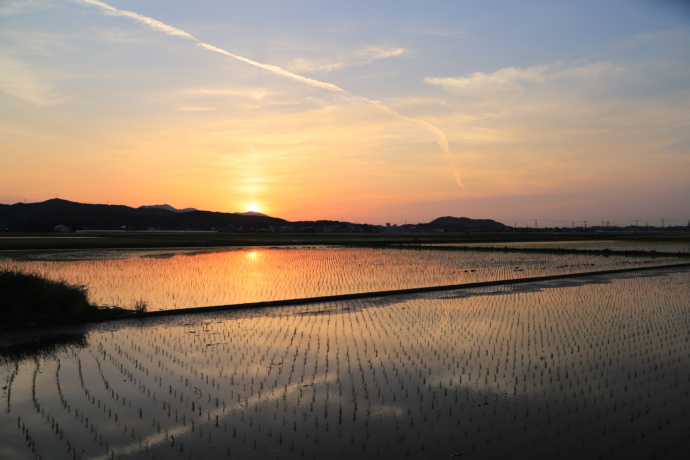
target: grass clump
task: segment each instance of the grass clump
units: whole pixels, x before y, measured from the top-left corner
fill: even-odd
[[[90,304],[86,287],[82,285],[75,285],[62,281],[57,281],[46,279],[36,274],[24,273],[8,270],[0,270],[0,323],[7,326],[14,326],[64,320],[71,320],[90,316],[100,311],[98,307]]]
[[[143,300],[137,300],[134,305],[133,307],[133,311],[137,314],[142,314],[147,312],[148,308],[148,304]]]

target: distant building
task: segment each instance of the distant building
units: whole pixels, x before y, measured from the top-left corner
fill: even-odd
[[[53,230],[53,231],[63,233],[68,233],[72,232],[72,229],[66,225],[60,224],[59,225],[55,226]]]

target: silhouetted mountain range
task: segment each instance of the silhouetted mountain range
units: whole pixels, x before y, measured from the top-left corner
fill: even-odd
[[[352,231],[367,232],[377,231],[378,226],[324,220],[292,222],[255,212],[237,213],[227,213],[195,210],[191,208],[179,210],[169,205],[144,206],[137,208],[120,205],[84,204],[55,198],[39,203],[19,203],[11,205],[0,204],[0,229],[23,232],[40,231],[51,231],[59,226],[64,230],[143,230],[147,229],[176,230],[258,231],[268,230],[306,232],[348,232]],[[428,231],[442,229],[446,231],[503,231],[506,226],[492,220],[484,219],[478,220],[466,218],[442,217],[426,224],[393,227],[397,229]]]
[[[248,212],[240,213],[235,213],[237,214],[247,216],[260,216],[269,217],[265,214],[253,211],[246,211]]]
[[[19,203],[12,205],[0,205],[0,225],[16,231],[50,231],[60,224],[72,229],[107,230],[156,228],[161,229],[193,229],[197,230],[214,228],[220,230],[238,227],[248,228],[285,225],[288,221],[267,216],[248,216],[239,214],[192,210],[182,212],[157,206],[135,208],[119,205],[85,204],[58,199],[53,199],[40,203]]]
[[[198,210],[194,208],[190,208],[178,209],[168,204],[163,204],[161,205],[149,205],[141,206],[137,209],[150,209],[155,208],[160,209],[164,209],[175,212],[180,213],[196,211]]]
[[[447,216],[438,218],[426,224],[421,224],[416,227],[431,228],[440,228],[452,231],[471,231],[494,232],[502,231],[509,227],[503,224],[490,219],[472,219],[464,217],[453,217]]]

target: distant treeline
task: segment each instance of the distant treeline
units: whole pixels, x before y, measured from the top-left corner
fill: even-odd
[[[135,208],[119,205],[85,204],[58,199],[53,199],[40,203],[19,203],[11,205],[0,205],[0,230],[15,232],[44,232],[57,231],[70,232],[82,230],[108,230],[112,231],[135,230],[207,230],[225,232],[317,233],[346,233],[409,232],[413,231],[424,232],[444,231],[461,232],[499,232],[510,228],[503,224],[489,219],[477,219],[449,217],[438,218],[428,223],[400,226],[383,226],[324,220],[290,222],[283,219],[258,214],[213,212],[196,210],[185,212],[178,212],[158,207],[145,207]]]

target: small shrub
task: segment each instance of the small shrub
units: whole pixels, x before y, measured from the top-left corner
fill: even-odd
[[[136,314],[141,314],[145,313],[148,309],[148,305],[145,301],[140,299],[136,301],[133,308]]]

